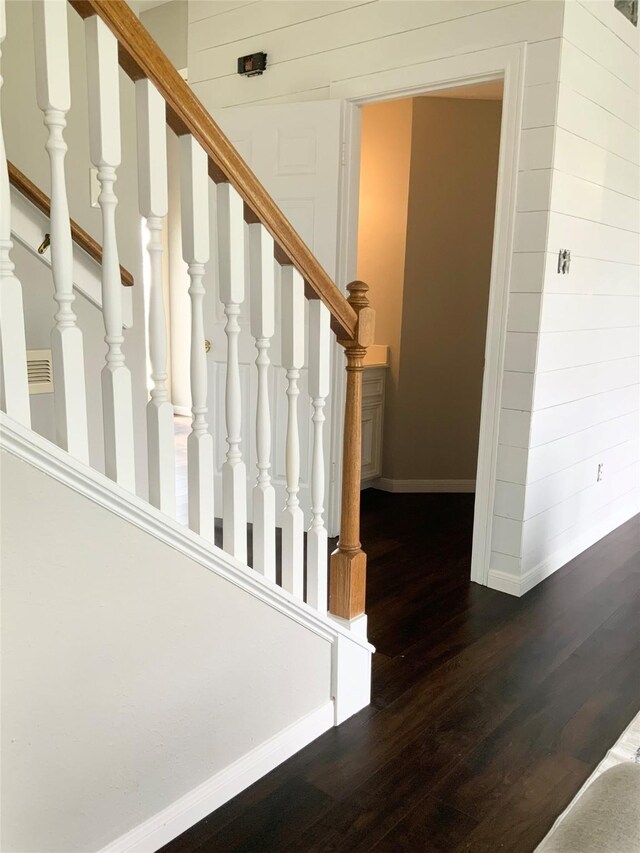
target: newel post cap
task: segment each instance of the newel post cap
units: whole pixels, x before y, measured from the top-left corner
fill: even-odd
[[[358,316],[358,322],[355,339],[360,346],[365,348],[373,344],[375,331],[375,311],[369,305],[367,294],[369,290],[369,286],[363,281],[356,280],[347,285],[347,289],[349,293],[348,302],[356,312]]]

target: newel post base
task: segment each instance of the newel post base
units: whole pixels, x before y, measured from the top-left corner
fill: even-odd
[[[367,349],[373,342],[375,314],[369,306],[367,294],[369,288],[364,282],[356,281],[348,285],[349,296],[348,300],[358,315],[358,323],[354,339],[338,341],[345,348],[347,377],[344,424],[342,497],[339,545],[330,560],[329,610],[332,615],[347,620],[353,620],[365,612],[366,572],[366,555],[361,547],[360,536],[361,431],[362,381],[363,364]]]
[[[341,552],[339,544],[337,550],[331,555],[330,570],[330,611],[332,615],[351,621],[365,612],[366,568],[367,558],[364,551],[359,550],[350,554]]]

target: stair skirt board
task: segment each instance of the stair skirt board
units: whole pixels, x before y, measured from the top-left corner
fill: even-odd
[[[256,748],[143,824],[105,849],[112,850],[152,850],[151,843],[161,846],[259,778],[333,725],[338,725],[369,704],[371,685],[371,655],[375,650],[363,635],[367,625],[364,617],[349,623],[320,613],[255,572],[179,523],[42,437],[0,412],[0,451],[9,453],[139,528],[329,642],[331,646],[331,697],[326,704]]]
[[[20,424],[0,411],[0,449],[12,454],[178,550],[201,565],[273,607],[280,612],[332,643],[341,638],[369,655],[376,650],[361,634],[359,624],[356,631],[344,626],[344,621],[325,616],[288,592],[247,567],[235,558],[108,478],[103,474],[82,463],[43,437]]]
[[[148,853],[159,849],[268,773],[333,726],[334,722],[334,711],[333,702],[328,702],[260,745],[177,800],[151,818],[102,849],[99,853]]]
[[[476,481],[467,479],[448,479],[444,480],[430,479],[398,479],[381,478],[369,482],[366,486],[393,493],[475,493]]]

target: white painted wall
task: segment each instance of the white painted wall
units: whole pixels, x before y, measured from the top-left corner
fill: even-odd
[[[331,642],[15,456],[2,453],[2,754],[2,849],[13,853],[95,851],[154,815],[291,724],[329,703],[331,696]]]
[[[539,189],[550,202],[547,249],[527,468],[521,564],[521,585],[526,589],[640,510],[640,245],[640,134],[640,71],[638,30],[609,3],[568,0],[565,10],[553,171],[544,171],[535,176]],[[558,275],[554,266],[559,248],[571,248],[572,259],[570,275]],[[604,464],[604,479],[597,483],[598,464]]]

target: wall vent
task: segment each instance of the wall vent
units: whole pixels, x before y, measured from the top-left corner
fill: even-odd
[[[36,350],[27,350],[27,367],[29,391],[31,395],[47,393],[53,393],[53,375],[51,350],[45,349],[40,349]]]

